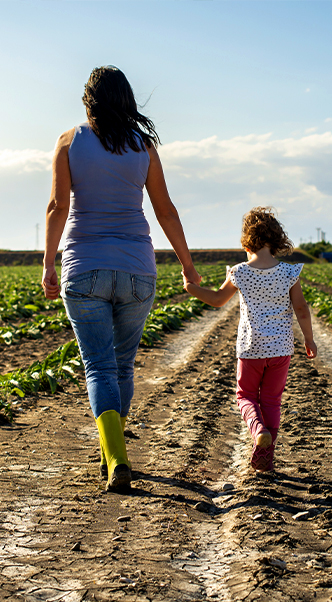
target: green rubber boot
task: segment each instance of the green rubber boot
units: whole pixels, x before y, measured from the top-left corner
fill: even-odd
[[[99,470],[100,468],[100,476],[103,478],[107,480],[108,478],[108,473],[106,456],[105,455],[101,438],[99,438],[100,442],[100,452],[101,460]]]
[[[101,414],[96,420],[104,456],[106,459],[109,478],[106,486],[106,490],[122,486],[130,485],[131,479],[131,473],[128,460],[121,419],[119,414],[114,410],[109,410]]]
[[[103,479],[107,480],[108,478],[108,473],[107,460],[105,455],[101,438],[100,439],[100,453],[101,457],[100,468],[100,475]],[[124,432],[127,416],[125,417],[121,417],[120,415],[120,419],[122,427],[123,432]],[[128,459],[128,464],[131,469],[131,464],[129,460]]]

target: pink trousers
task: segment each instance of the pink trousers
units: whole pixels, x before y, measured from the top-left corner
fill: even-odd
[[[281,397],[285,387],[291,356],[284,356],[260,359],[238,359],[237,374],[237,403],[243,417],[254,439],[263,429],[268,429],[271,433],[273,442],[275,441],[280,423],[280,417]]]

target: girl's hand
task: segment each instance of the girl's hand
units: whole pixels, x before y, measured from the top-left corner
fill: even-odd
[[[183,273],[182,271],[183,279],[183,286],[186,291],[189,292],[188,289],[188,285],[191,284],[192,284],[192,282],[188,280],[184,274]]]
[[[58,283],[58,279],[56,271],[54,265],[48,267],[44,267],[42,281],[41,283],[44,290],[45,297],[49,299],[54,299],[58,298],[61,289]]]
[[[311,341],[309,342],[305,340],[305,346],[307,354],[308,357],[312,359],[316,357],[317,355],[317,347],[314,341]]]

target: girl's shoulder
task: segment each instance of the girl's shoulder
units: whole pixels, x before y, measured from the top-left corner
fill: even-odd
[[[237,264],[230,268],[230,273],[245,273],[258,272],[261,274],[267,273],[269,276],[272,272],[276,275],[281,274],[289,276],[299,275],[304,265],[303,263],[293,264],[282,262],[280,262],[276,265],[270,268],[257,268],[254,266],[252,266],[246,262],[242,262]]]
[[[271,268],[265,269],[260,269],[250,265],[246,262],[242,262],[235,265],[229,269],[230,278],[232,283],[235,284],[246,281],[253,276],[260,278],[283,280],[288,280],[291,287],[297,281],[304,265],[304,263],[292,264],[281,262]]]
[[[291,288],[298,280],[301,272],[304,266],[304,264],[303,263],[291,264],[280,262],[281,270],[284,278],[286,278],[289,283],[289,288]]]
[[[248,266],[247,267],[247,262],[241,262],[231,267],[229,270],[230,273],[234,273],[240,271],[244,271]]]
[[[293,264],[282,262],[279,263],[280,268],[283,272],[289,276],[293,276],[297,275],[298,276],[301,272],[304,266],[304,263],[299,263]]]
[[[229,276],[231,283],[237,288],[239,288],[243,279],[244,278],[240,278],[248,271],[248,267],[245,261],[235,265],[228,269],[227,270],[227,276]]]

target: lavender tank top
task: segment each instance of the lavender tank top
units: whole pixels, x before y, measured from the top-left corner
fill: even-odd
[[[75,133],[68,154],[72,181],[70,207],[66,228],[65,246],[62,255],[62,270],[61,279],[63,283],[84,272],[96,269],[108,269],[136,274],[156,276],[155,256],[150,235],[150,228],[142,209],[143,189],[147,176],[150,158],[147,151],[135,152],[128,146],[122,156],[105,150],[99,139],[93,132],[88,123],[84,123],[75,128]]]

